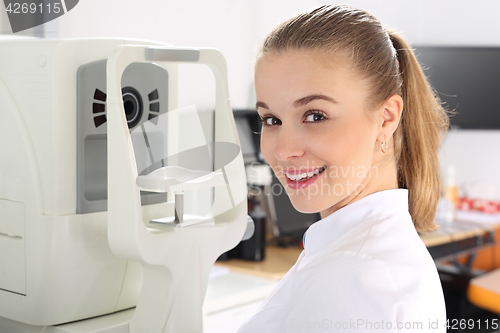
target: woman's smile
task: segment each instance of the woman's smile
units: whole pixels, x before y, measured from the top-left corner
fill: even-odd
[[[287,185],[290,189],[296,190],[303,189],[309,186],[315,182],[323,173],[326,169],[326,166],[325,166],[309,171],[305,171],[305,168],[291,169],[284,171],[286,177]]]

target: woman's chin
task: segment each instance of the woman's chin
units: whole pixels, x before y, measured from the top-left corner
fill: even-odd
[[[328,208],[328,205],[322,204],[318,204],[318,202],[312,202],[315,200],[309,200],[296,198],[295,200],[291,198],[290,199],[293,206],[298,212],[306,214],[312,214],[320,212]]]

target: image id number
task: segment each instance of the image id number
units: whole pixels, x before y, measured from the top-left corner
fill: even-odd
[[[61,12],[60,3],[35,4],[36,3],[9,3],[6,9],[7,13],[11,14],[15,14],[40,13],[40,14],[45,13],[49,13],[47,14],[53,13],[57,14]]]
[[[482,320],[478,319],[477,320],[471,319],[448,319],[446,326],[448,330],[469,329],[480,329],[482,328],[487,329],[491,329],[495,330],[499,328],[499,324],[498,319],[486,319]]]

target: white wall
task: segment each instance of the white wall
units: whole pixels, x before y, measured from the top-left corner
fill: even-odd
[[[366,10],[375,16],[386,26],[395,28],[403,33],[411,43],[423,45],[467,45],[500,46],[500,37],[497,33],[500,28],[500,22],[498,18],[498,10],[500,10],[500,2],[495,0],[479,0],[475,1],[457,0],[348,0],[344,3]],[[332,3],[328,1],[317,1],[321,3]]]
[[[457,180],[462,189],[463,194],[467,194],[467,188],[471,190],[471,185],[476,186],[480,185],[479,192],[477,187],[474,192],[487,199],[493,199],[500,200],[500,130],[452,130],[448,134],[444,141],[444,148],[440,153],[444,173],[446,172],[446,168],[451,165],[455,167],[457,174]]]

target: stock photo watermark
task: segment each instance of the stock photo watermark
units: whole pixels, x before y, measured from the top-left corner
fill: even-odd
[[[371,331],[370,332],[376,331],[399,330],[404,329],[414,331],[423,331],[427,332],[435,330],[442,330],[443,327],[450,331],[457,330],[490,329],[497,330],[500,326],[498,318],[492,319],[446,319],[446,321],[435,319],[429,319],[426,321],[402,321],[398,322],[386,321],[381,320],[377,321],[365,319],[353,319],[341,321],[337,321],[325,318],[314,321],[302,321],[294,319],[289,321],[289,327],[294,330],[323,331],[354,331],[358,330],[361,332]]]
[[[301,321],[293,319],[289,321],[289,328],[296,330],[307,330],[328,331],[333,330],[338,331],[347,330],[351,331],[358,330],[361,332],[383,330],[398,330],[403,329],[415,331],[419,330],[426,331],[439,329],[446,323],[440,323],[437,319],[433,320],[429,319],[427,322],[417,321],[407,321],[395,322],[380,320],[381,321],[376,321],[364,319],[351,319],[347,321],[337,321],[325,318],[317,321]]]
[[[353,193],[362,194],[365,190],[365,185],[359,181],[368,178],[378,178],[379,175],[377,166],[368,167],[351,162],[352,165],[342,166],[319,167],[312,165],[307,165],[296,168],[292,167],[284,168],[280,166],[274,168],[273,170],[277,178],[284,182],[306,182],[311,179],[318,177],[315,181],[301,188],[295,189],[289,189],[288,185],[275,183],[262,189],[258,187],[252,187],[252,191],[257,192],[265,191],[265,195],[271,195],[278,196],[285,192],[290,196],[300,195],[309,198],[319,195],[330,195],[341,196]],[[260,163],[253,163],[248,167],[260,166]]]

